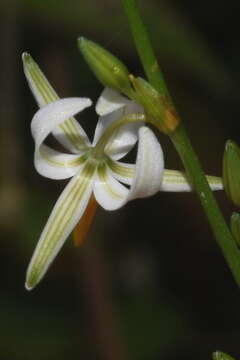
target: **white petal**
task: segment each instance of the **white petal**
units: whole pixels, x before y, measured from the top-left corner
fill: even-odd
[[[23,62],[24,72],[28,82],[30,88],[37,102],[39,107],[42,107],[51,102],[58,100],[59,98],[57,94],[50,84],[45,76],[37,64],[28,53],[23,53]]]
[[[160,191],[175,192],[187,192],[192,191],[192,188],[187,178],[186,173],[174,170],[164,170],[161,186],[160,187]],[[207,179],[210,186],[212,190],[222,190],[223,186],[221,178],[212,176],[207,176]]]
[[[53,135],[58,141],[60,143],[68,150],[73,153],[78,153],[85,150],[90,144],[89,138],[79,123],[72,117],[63,122],[63,123],[53,129],[52,132]]]
[[[164,161],[162,149],[157,139],[154,134],[150,129],[146,127],[142,127],[139,131],[139,141],[135,174],[134,178],[127,201],[131,199],[145,197],[150,196],[154,194],[159,191],[160,186],[162,178],[164,166]]]
[[[117,181],[111,174],[106,166],[105,166],[99,170],[98,170],[95,181],[93,191],[94,191],[94,195],[97,201],[104,209],[109,210],[113,210],[121,207],[126,198],[128,194],[129,190]]]
[[[105,88],[99,98],[96,105],[96,113],[101,116],[107,115],[108,114],[126,105],[129,101],[126,97],[123,97],[120,93],[109,88]]]
[[[127,189],[113,178],[110,171],[105,171],[99,172],[100,176],[94,185],[94,193],[97,200],[105,209],[113,210],[122,206],[131,199],[151,196],[152,195],[159,191],[163,173],[163,169],[164,163],[162,149],[157,139],[151,130],[146,127],[142,127],[139,131],[139,142],[136,166],[134,176],[130,190]]]
[[[97,123],[95,130],[94,138],[92,143],[94,147],[104,132],[106,128],[110,126],[114,121],[116,121],[121,118],[123,113],[123,109],[121,108],[109,114],[104,116],[100,116]]]
[[[23,53],[23,59],[24,71],[31,90],[40,108],[46,105],[59,99],[58,95],[50,84],[45,76],[35,61],[31,57],[28,53]],[[89,141],[87,135],[77,121],[73,118],[68,118],[64,123],[53,129],[53,134],[58,141],[67,149],[71,152],[76,153],[84,147],[85,143],[89,146]]]
[[[133,147],[136,143],[138,139],[138,132],[141,126],[143,126],[143,122],[136,123],[128,123],[127,125],[120,127],[116,133],[113,136],[107,145],[105,149],[106,153],[111,157],[116,160],[120,159],[126,155]],[[143,108],[134,102],[130,100],[128,105],[122,109],[123,111],[122,116],[130,114],[143,114],[144,112]]]
[[[82,167],[85,160],[85,156],[83,154],[82,156],[73,154],[66,154],[58,152],[43,144],[40,146],[40,151],[36,152],[35,161],[35,167],[39,174],[46,177],[53,179],[65,179],[74,176],[80,169]]]
[[[89,200],[92,192],[92,185],[94,178],[94,169],[86,166],[81,173],[81,175],[76,175],[68,184],[62,193],[54,207],[52,212],[42,233],[28,268],[26,282],[26,288],[29,290],[36,286],[38,282],[42,279],[48,268],[60,250],[66,240],[78,222],[87,206]]]
[[[125,163],[117,161],[115,161],[109,158],[107,162],[108,167],[110,172],[113,176],[114,178],[123,183],[129,185],[131,185],[134,177],[135,169],[135,165],[133,164]]]
[[[47,105],[40,109],[34,116],[31,123],[31,131],[36,143],[38,144],[44,141],[45,138],[51,133],[54,128],[64,122],[65,120],[83,110],[91,105],[91,100],[87,98],[67,98],[65,99],[58,100]]]
[[[223,185],[222,178],[213,176],[209,176],[207,175],[206,177],[209,185],[212,190],[214,191],[219,190],[223,190]]]
[[[138,136],[138,132],[139,128],[143,125],[143,122],[136,123],[129,123],[119,128],[111,137],[105,149],[106,153],[111,157],[116,160],[120,159],[128,153],[136,143]],[[143,109],[133,101],[128,101],[127,105],[107,115],[100,117],[96,127],[93,143],[94,147],[106,129],[108,127],[114,122],[129,114],[143,114]]]
[[[91,105],[91,100],[84,98],[69,98],[56,101],[45,106],[38,111],[33,118],[31,125],[32,134],[35,141],[35,154],[34,158],[36,168],[38,169],[41,156],[42,149],[41,148],[46,137],[51,133],[54,128],[63,122],[68,118],[73,115],[74,115],[85,108]]]

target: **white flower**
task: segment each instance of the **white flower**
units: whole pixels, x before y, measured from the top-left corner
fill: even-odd
[[[28,54],[23,54],[24,70],[30,86],[40,108],[33,118],[31,125],[32,134],[35,142],[35,150],[34,161],[36,169],[42,175],[54,179],[61,179],[72,178],[60,196],[54,207],[40,238],[28,268],[26,283],[27,289],[32,289],[42,278],[64,243],[81,218],[93,193],[97,202],[106,210],[114,210],[122,206],[132,199],[146,197],[154,194],[160,190],[165,191],[190,191],[191,188],[184,174],[177,171],[165,170],[162,149],[153,132],[141,122],[144,118],[143,111],[141,107],[112,90],[105,88],[97,103],[96,111],[100,116],[96,128],[92,144],[80,124],[72,117],[91,105],[91,100],[87,98],[71,98],[59,100],[55,92],[37,65]],[[51,132],[67,151],[62,153],[51,148],[43,143]],[[138,139],[138,148],[136,166],[120,161],[132,148]],[[223,187],[219,178],[210,177],[212,188],[217,189]],[[135,121],[127,124],[127,120]]]

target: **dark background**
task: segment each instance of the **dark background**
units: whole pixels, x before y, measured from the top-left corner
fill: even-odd
[[[1,43],[0,120],[0,222],[1,232],[0,273],[1,279],[0,302],[0,359],[23,360],[60,360],[67,359],[110,360],[211,360],[211,353],[218,349],[232,354],[236,359],[240,356],[239,333],[240,326],[239,291],[215,242],[195,194],[160,193],[150,199],[134,201],[116,212],[106,212],[100,207],[86,244],[77,250],[69,239],[44,280],[32,293],[24,289],[25,271],[38,238],[53,205],[65,185],[63,181],[54,181],[41,177],[33,167],[33,143],[30,133],[30,122],[37,108],[23,75],[21,57],[22,51],[29,51],[41,67],[60,96],[86,96],[95,101],[103,89],[83,60],[76,46],[76,39],[81,35],[98,42],[123,60],[133,74],[143,74],[119,0],[90,0],[86,1],[62,0],[2,0],[0,4]],[[239,78],[240,49],[239,44],[239,2],[232,0],[227,2],[211,1],[171,1],[149,0],[139,2],[168,85],[178,110],[185,123],[206,172],[221,176],[221,163],[225,141],[230,138],[240,143]],[[165,152],[166,167],[179,169],[183,167],[168,139],[162,135],[158,136]],[[89,134],[93,134],[97,118],[93,111],[86,111],[86,117],[80,121]],[[224,213],[228,219],[233,209],[223,193],[217,193],[217,198]]]

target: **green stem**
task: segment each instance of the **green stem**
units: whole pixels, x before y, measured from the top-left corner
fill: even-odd
[[[240,287],[240,252],[226,223],[210,188],[208,184],[200,163],[196,154],[185,131],[184,126],[180,124],[170,136],[171,139],[183,162],[191,183],[196,191],[208,219],[218,244],[219,245],[237,283]],[[160,93],[166,95],[170,98],[169,93],[154,53],[150,40],[136,4],[136,0],[122,0],[124,8],[128,18],[136,46],[145,71],[150,82]]]
[[[220,210],[212,191],[211,190],[202,169],[198,158],[192,147],[183,125],[180,125],[177,130],[170,137],[178,152],[184,164],[189,178],[193,186],[196,191],[204,210],[212,229],[218,244],[221,249],[231,271],[238,285],[240,286],[240,252]]]
[[[164,94],[170,97],[169,93],[157,60],[152,46],[151,45],[147,31],[147,30],[141,18],[140,13],[135,0],[122,0],[123,6],[127,15],[129,23],[133,37],[137,50],[145,71],[150,82],[161,94]]]

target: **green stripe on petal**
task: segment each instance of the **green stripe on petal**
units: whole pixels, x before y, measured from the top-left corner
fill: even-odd
[[[142,127],[139,131],[139,142],[136,165],[134,171],[134,177],[130,189],[127,189],[115,179],[110,171],[112,165],[121,174],[126,174],[126,169],[123,168],[123,164],[115,162],[114,163],[108,160],[108,168],[105,164],[98,168],[98,175],[94,184],[94,194],[99,204],[107,210],[114,210],[122,206],[131,199],[150,196],[159,191],[164,162],[162,150],[158,141],[153,132],[148,127]]]
[[[129,120],[135,113],[136,120],[138,117],[138,121],[127,121],[123,122],[120,126],[116,126],[108,138],[105,148],[105,153],[116,160],[120,159],[128,153],[133,147],[137,141],[138,137],[138,132],[139,128],[143,125],[143,121],[145,120],[143,108],[134,102],[124,98],[120,95],[110,89],[105,89],[104,92],[107,97],[110,97],[110,101],[108,102],[107,98],[104,100],[104,95],[100,97],[99,102],[106,102],[106,107],[113,111],[106,112],[105,116],[100,116],[96,128],[93,141],[93,147],[97,144],[102,136],[106,133],[106,129],[112,128],[112,125],[121,119],[126,118],[129,114]],[[112,93],[114,94],[112,100],[112,104],[111,101]]]
[[[94,195],[97,201],[104,209],[109,210],[113,210],[121,206],[124,202],[128,194],[129,190],[117,181],[111,174],[106,164],[103,163],[98,166],[98,170],[96,175],[96,179],[94,183]]]
[[[160,191],[177,192],[183,192],[192,191],[192,188],[188,180],[186,173],[181,172],[176,170],[169,170],[165,169],[163,175]],[[218,177],[212,176],[206,176],[207,179],[210,186],[212,190],[219,190],[223,189],[222,179]]]
[[[82,155],[61,153],[52,149],[46,145],[42,144],[38,151],[35,155],[35,166],[37,171],[43,176],[53,179],[66,179],[75,175],[80,169],[88,158],[88,152]]]
[[[26,280],[26,288],[29,290],[35,287],[42,278],[50,265],[60,250],[69,235],[80,219],[86,208],[92,192],[95,168],[92,164],[86,164],[80,173],[75,176],[68,184],[56,203],[44,229],[41,235],[28,268]]]
[[[59,99],[58,95],[52,87],[43,73],[37,64],[28,53],[23,53],[23,59],[24,71],[29,84],[31,90],[39,106],[42,107],[46,105]],[[88,144],[88,139],[85,133],[76,120],[72,117],[65,121],[63,124],[59,125],[59,129],[57,132],[53,131],[54,136],[58,139],[58,141],[64,145],[68,150],[73,151],[83,150],[87,141]],[[65,140],[63,137],[64,134]]]
[[[56,152],[55,150],[51,149],[52,152],[56,153],[55,157],[51,156],[49,156],[49,152],[47,151],[46,150],[47,146],[43,147],[43,145],[40,149],[40,153],[41,157],[45,160],[51,165],[55,167],[60,167],[64,168],[69,167],[77,167],[81,165],[87,160],[88,156],[88,154],[86,153],[80,156],[76,155],[76,156],[68,154],[64,154]],[[62,161],[61,160],[60,156],[57,155],[60,154],[63,156],[68,156],[73,158],[72,160],[68,160]]]
[[[101,168],[94,184],[94,195],[101,206],[108,210],[114,210],[122,206],[132,199],[137,198],[147,197],[152,195],[159,191],[164,163],[162,149],[157,139],[152,131],[146,127],[142,127],[139,131],[139,142],[136,165],[135,168],[133,181],[129,190],[127,189],[114,178],[110,172],[109,168]],[[120,195],[118,197],[113,195],[115,193]]]
[[[117,184],[121,186],[114,188],[109,180],[109,174],[107,171],[107,166],[104,164],[102,164],[98,166],[98,173],[99,179],[101,183],[102,187],[104,187],[105,191],[113,198],[117,200],[123,200],[125,196],[126,192],[123,190],[123,192],[119,191],[119,187],[120,189],[125,189],[124,187],[119,184]]]
[[[132,182],[134,176],[135,170],[135,165],[121,162],[112,160],[111,158],[107,158],[106,163],[112,173],[113,176],[118,180],[126,184],[130,185]]]
[[[39,106],[40,107],[41,107],[53,101],[58,100],[58,96],[42,72],[37,64],[28,53],[24,53],[23,56],[23,61],[24,71],[30,87],[34,95]]]

